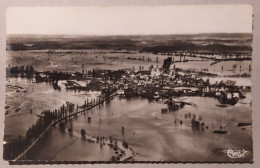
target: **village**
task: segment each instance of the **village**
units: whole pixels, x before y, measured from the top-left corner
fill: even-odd
[[[54,89],[58,89],[65,88],[66,90],[79,91],[99,91],[103,93],[111,90],[116,91],[118,95],[123,98],[140,97],[146,98],[150,100],[159,100],[161,99],[173,102],[173,97],[190,96],[213,97],[218,99],[221,104],[235,105],[239,100],[245,98],[242,92],[251,90],[251,86],[237,86],[235,81],[230,80],[224,81],[217,81],[214,83],[209,83],[209,78],[214,77],[218,77],[218,74],[211,73],[206,69],[200,69],[202,70],[176,68],[175,66],[173,57],[169,57],[164,60],[162,67],[152,65],[146,70],[141,64],[138,69],[134,67],[131,69],[107,70],[101,69],[85,70],[83,65],[82,68],[82,72],[77,72],[73,73],[53,71],[53,72],[48,71],[40,72],[34,71],[33,67],[7,67],[7,74],[16,75],[17,77],[18,73],[21,77],[34,77],[36,82],[48,82],[52,83]]]

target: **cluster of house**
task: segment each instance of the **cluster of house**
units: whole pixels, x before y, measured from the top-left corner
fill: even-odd
[[[100,72],[99,77],[90,79],[87,85],[82,85],[83,90],[85,87],[89,90],[103,90],[112,89],[117,90],[118,95],[125,97],[141,96],[147,98],[155,99],[164,98],[169,98],[175,96],[201,96],[220,97],[224,93],[239,93],[241,96],[242,92],[241,91],[246,89],[248,90],[252,89],[248,86],[236,86],[234,82],[230,81],[224,82],[222,81],[212,84],[207,80],[201,78],[197,72],[191,73],[186,73],[181,70],[177,70],[171,69],[168,73],[164,73],[162,69],[157,67],[150,70],[128,70],[114,71],[113,74],[108,76],[106,70]],[[79,86],[76,87],[79,88]]]

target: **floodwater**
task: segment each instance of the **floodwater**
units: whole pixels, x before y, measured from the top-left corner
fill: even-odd
[[[25,136],[27,131],[29,127],[36,123],[37,119],[38,119],[37,115],[39,115],[45,110],[51,110],[58,109],[64,104],[68,101],[78,105],[82,105],[87,98],[90,101],[100,94],[100,92],[91,91],[89,92],[82,92],[67,91],[64,89],[58,90],[54,90],[50,83],[34,83],[34,81],[18,77],[20,78],[7,78],[6,81],[5,104],[6,108],[5,111],[9,113],[5,117],[5,141],[10,141],[15,138],[19,135]],[[32,109],[32,114],[30,114],[30,109]],[[66,81],[61,81],[58,83],[62,83]],[[16,86],[22,87],[18,89]]]
[[[68,134],[61,132],[57,126],[50,129],[45,133],[43,137],[39,139],[39,141],[19,160],[37,160],[60,161],[110,161],[114,151],[110,149],[109,146],[105,145],[101,148],[99,144],[83,141],[80,137],[76,136],[72,136]]]
[[[103,69],[107,69],[114,70],[131,68],[139,69],[140,66],[143,66],[145,70],[148,70],[148,67],[152,65],[155,67],[157,66],[161,68],[163,60],[168,57],[167,56],[151,54],[152,53],[138,53],[136,52],[132,54],[114,53],[109,53],[113,50],[55,50],[62,53],[58,54],[47,54],[46,51],[48,50],[36,50],[32,51],[7,51],[7,65],[17,66],[24,65],[34,65],[34,68],[38,71],[48,71],[56,70],[66,72],[79,72],[96,69],[96,68]],[[73,53],[66,53],[71,52]]]
[[[208,81],[212,84],[215,84],[217,81],[218,83],[222,81],[225,82],[230,81],[234,81],[236,86],[251,86],[252,84],[251,78],[249,77],[202,77],[202,78],[205,82],[208,78],[210,80]]]
[[[34,68],[38,71],[45,71],[60,70],[64,72],[80,72],[90,70],[97,68],[102,69],[109,69],[113,70],[131,68],[139,69],[140,65],[144,67],[144,70],[148,70],[151,65],[161,68],[164,59],[170,56],[166,55],[158,55],[150,53],[144,53],[134,52],[131,54],[115,53],[111,53],[112,50],[55,50],[61,53],[51,54],[45,52],[48,50],[33,50],[29,51],[7,51],[7,65],[17,66],[24,65],[34,65]],[[186,56],[185,60],[190,60],[187,62],[177,62],[171,67],[172,69],[175,64],[176,68],[191,69],[201,70],[202,69],[208,69],[209,72],[218,74],[223,75],[250,73],[250,69],[252,65],[252,61],[224,61],[211,65],[215,61],[203,59],[196,57],[192,57]],[[169,55],[176,61],[179,61],[180,56]]]
[[[111,157],[109,150],[100,154],[99,146],[90,146],[88,142],[83,142],[80,138],[76,138],[83,127],[89,135],[98,136],[112,137],[121,141],[124,139],[133,149],[137,154],[135,158],[136,161],[184,161],[229,162],[236,161],[234,162],[252,161],[252,139],[251,126],[244,127],[244,129],[235,126],[237,122],[251,122],[251,109],[250,105],[251,99],[251,93],[246,93],[247,98],[241,100],[234,106],[222,107],[218,107],[218,102],[215,98],[199,97],[184,97],[177,99],[195,104],[194,106],[186,105],[183,109],[167,114],[161,114],[161,109],[167,106],[161,102],[148,102],[148,100],[140,98],[124,99],[115,98],[111,102],[80,115],[76,118],[71,118],[66,124],[66,129],[71,127],[74,130],[72,136],[59,132],[58,128],[54,127],[36,144],[23,159],[36,160],[83,160],[92,161],[90,160],[105,161]],[[248,151],[244,158],[234,159],[229,158],[223,151],[229,149],[236,149]],[[204,128],[197,129],[191,128],[190,119],[183,117],[189,113],[196,115],[196,119],[200,118],[205,124]],[[215,134],[211,132],[218,130],[221,128],[229,132],[226,134]],[[123,125],[125,129],[125,135],[123,136],[121,129]],[[88,116],[92,118],[91,124],[87,120]],[[178,123],[182,120],[183,124]]]
[[[190,69],[200,70],[207,69],[208,71],[208,72],[220,75],[224,75],[245,74],[251,74],[252,61],[224,61],[211,65],[214,61],[209,60],[205,60],[203,61],[199,61],[181,62],[175,63],[171,66],[173,67],[175,64],[175,68]],[[223,70],[222,68],[223,66]]]

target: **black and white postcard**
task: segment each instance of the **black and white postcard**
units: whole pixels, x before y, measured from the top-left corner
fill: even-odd
[[[27,7],[10,7],[6,9],[6,44],[4,126],[3,159],[12,163],[99,163],[253,163],[252,112],[252,74],[253,6],[244,4],[238,5],[220,5],[124,6],[107,6]]]

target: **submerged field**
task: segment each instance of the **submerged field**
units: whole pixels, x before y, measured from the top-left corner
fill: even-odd
[[[72,137],[66,136],[55,128],[50,129],[49,134],[44,137],[44,141],[40,141],[26,156],[26,159],[33,160],[61,160],[71,158],[68,160],[93,161],[98,160],[107,161],[106,157],[100,157],[100,155],[95,155],[95,151],[90,151],[91,157],[86,154],[84,158],[82,153],[87,153],[87,149],[77,150],[89,146],[86,142],[80,143],[81,139],[75,140],[81,129],[83,128],[90,134],[94,136],[99,136],[112,137],[122,141],[124,138],[136,153],[135,161],[206,161],[220,162],[227,161],[243,161],[252,159],[252,135],[250,126],[243,129],[236,127],[236,122],[251,122],[250,98],[250,94],[245,94],[249,97],[233,107],[217,107],[218,101],[211,98],[187,97],[180,98],[195,103],[197,107],[188,106],[176,112],[168,114],[161,114],[160,109],[166,105],[155,102],[150,103],[145,99],[115,99],[104,106],[96,108],[77,117],[69,120],[66,125],[66,129],[72,127],[73,131]],[[185,119],[184,115],[190,113],[198,117],[200,116],[208,128],[198,129],[191,129],[190,119]],[[245,158],[239,160],[228,158],[223,151],[229,148],[234,149],[244,149],[248,151]],[[230,132],[224,135],[214,134],[211,131],[218,130],[220,126],[225,130]],[[125,128],[125,137],[122,136],[121,129],[123,125]],[[61,137],[66,137],[66,143],[60,143]],[[87,118],[92,116],[92,122],[88,123]],[[183,119],[184,125],[178,122]],[[69,155],[76,152],[80,155]],[[99,152],[104,152],[107,150],[103,149]],[[61,147],[63,150],[57,152]],[[100,118],[102,123],[99,124]],[[70,147],[70,143],[74,144]]]
[[[19,135],[25,136],[26,131],[31,125],[35,124],[36,120],[38,119],[37,115],[41,115],[44,110],[51,110],[60,108],[64,104],[68,101],[79,105],[83,104],[85,100],[89,99],[89,101],[97,96],[101,93],[97,92],[76,92],[63,90],[59,91],[53,89],[52,85],[48,83],[37,83],[33,80],[29,80],[20,78],[7,78],[6,83],[6,87],[5,100],[6,104],[5,109],[6,113],[5,118],[5,141],[9,141],[15,139]],[[29,111],[32,110],[32,113]]]
[[[37,50],[35,51],[9,51],[7,58],[7,65],[17,66],[28,65],[33,65],[36,70],[41,72],[44,71],[48,71],[77,72],[86,72],[90,70],[97,69],[108,69],[112,70],[123,69],[134,69],[139,70],[141,66],[144,70],[148,70],[150,66],[161,68],[164,59],[168,57],[172,57],[174,61],[179,61],[181,56],[171,55],[159,55],[150,53],[146,53],[132,52],[131,54],[117,53],[113,53],[113,50],[56,50],[57,53],[50,53],[46,50]],[[251,73],[251,68],[252,64],[251,61],[224,61],[211,65],[215,61],[193,57],[186,56],[185,59],[189,62],[177,62],[172,65],[171,68],[175,67],[176,68],[201,70],[220,75],[249,74]]]

